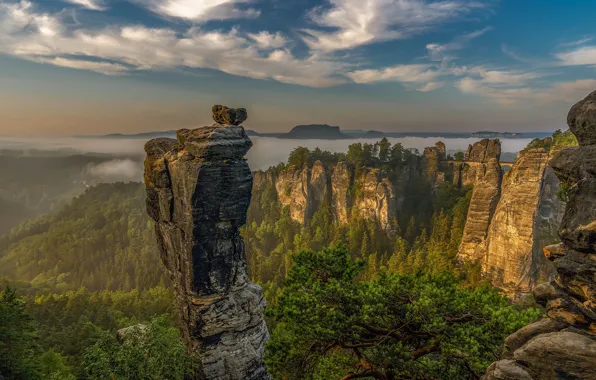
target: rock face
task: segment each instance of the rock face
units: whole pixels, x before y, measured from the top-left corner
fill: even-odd
[[[242,108],[236,109],[229,108],[225,106],[219,105],[215,105],[212,110],[213,114],[213,118],[216,123],[224,125],[241,125],[248,117],[246,109]]]
[[[246,214],[251,198],[252,174],[244,158],[252,143],[241,126],[216,124],[212,126],[177,132],[178,141],[169,139],[150,140],[146,145],[145,180],[147,195],[147,211],[156,224],[157,239],[163,261],[173,280],[183,323],[183,334],[191,351],[197,353],[202,364],[196,375],[197,379],[269,379],[262,358],[265,343],[269,336],[263,317],[265,301],[260,287],[249,282],[243,242],[238,229],[245,224]],[[231,122],[237,122],[241,119],[228,113]],[[221,114],[215,113],[214,118],[218,120]]]
[[[499,162],[501,148],[499,139],[489,140],[485,139],[469,147],[465,155],[469,168],[468,173],[474,173],[475,177],[473,181],[474,187],[462,240],[459,250],[460,257],[465,260],[477,261],[483,259],[486,254],[488,231],[501,194],[502,171]]]
[[[435,144],[435,147],[425,147],[423,155],[423,161],[422,159],[424,173],[435,188],[445,183],[445,172],[447,168],[446,151],[446,145],[440,141]]]
[[[389,230],[392,222],[395,218],[395,201],[393,184],[386,178],[381,178],[379,169],[368,169],[363,176],[363,180],[361,185],[362,189],[362,197],[357,200],[355,206],[363,217],[368,219],[377,220],[383,229]]]
[[[542,247],[559,241],[556,232],[562,217],[564,206],[555,193],[559,188],[559,182],[552,169],[547,166],[549,155],[543,147],[520,152],[516,161],[510,170],[504,175],[501,197],[491,222],[487,238],[487,254],[482,263],[483,272],[491,279],[493,285],[502,289],[513,296],[529,293],[537,284],[549,280],[554,273],[554,267],[544,258]]]
[[[570,109],[568,120],[569,126],[578,139],[580,147],[565,150],[557,154],[549,163],[559,178],[569,189],[565,213],[558,232],[563,243],[544,248],[545,256],[552,261],[557,272],[553,281],[537,286],[534,293],[537,300],[547,308],[547,321],[527,326],[506,339],[516,341],[513,349],[506,351],[505,358],[489,367],[484,379],[596,379],[596,246],[596,162],[594,154],[596,147],[596,91]]]
[[[348,211],[351,207],[350,189],[353,184],[354,179],[353,176],[353,171],[346,162],[339,162],[334,168],[331,177],[332,201],[332,206],[337,223],[344,224],[348,222]]]

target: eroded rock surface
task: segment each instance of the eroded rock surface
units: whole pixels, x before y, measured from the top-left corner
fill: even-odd
[[[550,280],[554,273],[554,266],[543,256],[542,247],[560,241],[557,235],[557,229],[562,217],[564,208],[563,202],[556,195],[559,188],[559,182],[552,169],[548,167],[549,155],[543,147],[520,152],[518,157],[511,169],[504,176],[500,200],[493,216],[487,240],[487,254],[482,264],[483,271],[491,280],[493,285],[502,289],[514,297],[529,292],[539,283]]]
[[[253,144],[240,126],[216,124],[208,127],[177,131],[178,140],[164,139],[151,140],[146,144],[145,179],[147,194],[147,211],[155,222],[157,239],[162,259],[174,283],[183,323],[183,334],[191,351],[196,352],[202,365],[197,374],[198,379],[238,380],[243,379],[270,379],[261,358],[269,335],[263,317],[265,301],[260,287],[249,282],[243,241],[238,230],[245,223],[247,210],[250,202],[253,177],[244,156]],[[229,114],[222,121],[234,123],[243,118]],[[213,116],[218,121],[220,113]]]
[[[499,161],[501,149],[499,139],[490,140],[485,139],[469,147],[465,155],[468,167],[463,176],[475,175],[474,180],[464,179],[463,184],[473,184],[474,188],[469,208],[461,244],[459,250],[459,256],[464,260],[477,261],[482,259],[486,256],[488,231],[501,194],[502,171]]]
[[[547,246],[544,250],[546,257],[552,261],[557,272],[552,282],[538,286],[534,292],[537,301],[546,307],[548,319],[556,331],[540,332],[536,334],[515,333],[517,338],[506,338],[516,342],[517,349],[507,352],[504,359],[490,366],[484,380],[525,379],[596,379],[596,248],[593,244],[596,240],[596,183],[596,163],[593,159],[593,152],[596,147],[596,91],[573,107],[569,114],[568,123],[579,142],[579,147],[562,151],[549,162],[559,178],[568,188],[568,200],[559,232],[563,244]]]

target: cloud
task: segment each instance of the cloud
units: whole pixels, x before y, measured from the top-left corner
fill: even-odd
[[[358,83],[372,83],[382,81],[395,81],[403,83],[421,83],[430,82],[437,78],[441,73],[432,69],[433,65],[425,64],[411,64],[409,65],[398,65],[382,69],[375,69],[359,70],[348,73],[347,76],[355,82]]]
[[[596,65],[596,46],[585,46],[566,52],[560,53],[556,55],[559,60],[561,65],[569,66],[590,65]]]
[[[310,48],[323,51],[332,51],[349,49],[375,42],[407,38],[446,22],[459,19],[477,9],[486,8],[482,3],[464,0],[440,1],[413,0],[327,0],[331,7],[317,7],[309,15],[311,20],[317,25],[324,28],[333,28],[334,31],[310,29],[304,29],[304,40]]]
[[[63,0],[69,3],[75,4],[91,10],[102,11],[107,9],[101,0]]]
[[[559,47],[569,47],[582,45],[593,40],[595,38],[589,37],[584,37],[584,38],[577,40],[569,42],[559,44]]]
[[[259,16],[260,11],[252,8],[244,10],[235,6],[239,3],[246,3],[248,0],[133,0],[145,6],[152,11],[166,17],[172,17],[198,21],[217,20],[247,18],[254,18]]]
[[[417,91],[422,92],[430,92],[443,87],[444,86],[444,82],[430,82],[428,83],[422,87],[418,88]]]
[[[250,33],[247,35],[254,41],[255,41],[259,48],[264,49],[277,48],[281,48],[285,46],[288,42],[286,38],[278,32],[273,34],[266,31],[262,31],[254,35]]]
[[[469,41],[481,36],[486,33],[493,29],[490,27],[486,27],[486,28],[462,35],[456,38],[452,41],[448,43],[444,44],[440,44],[436,43],[427,44],[426,47],[429,53],[429,59],[436,61],[447,61],[453,58],[448,55],[449,52],[451,52],[463,49]]]
[[[481,80],[465,77],[455,84],[463,93],[470,94],[481,95],[491,98],[504,105],[512,105],[522,103],[545,103],[562,102],[571,103],[591,92],[596,86],[596,80],[588,79],[555,83],[547,87],[542,88],[522,87],[513,88],[489,86]]]
[[[229,74],[259,79],[272,79],[281,82],[317,87],[330,86],[346,82],[338,73],[343,72],[348,65],[342,62],[312,55],[297,59],[289,50],[277,49],[263,49],[263,45],[269,38],[269,48],[280,44],[281,36],[262,33],[255,34],[260,41],[255,42],[254,37],[244,36],[235,29],[227,31],[206,30],[194,26],[181,33],[169,28],[149,28],[141,25],[110,27],[99,30],[80,28],[71,31],[66,28],[57,15],[37,12],[28,0],[11,4],[0,4],[0,52],[33,61],[53,64],[58,66],[89,70],[110,74],[120,74],[136,70],[165,69],[180,67],[218,70]]]

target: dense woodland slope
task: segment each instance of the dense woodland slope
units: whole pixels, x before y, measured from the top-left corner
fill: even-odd
[[[466,336],[481,347],[480,359],[470,364],[464,361],[454,367],[439,365],[441,358],[430,356],[423,366],[432,366],[439,377],[452,372],[471,379],[488,364],[502,337],[536,317],[540,313],[533,309],[521,313],[493,291],[483,287],[478,268],[472,265],[462,266],[456,259],[465,224],[472,192],[470,188],[460,188],[447,181],[438,183],[429,175],[423,156],[383,140],[376,144],[354,144],[345,155],[300,148],[291,153],[288,163],[271,169],[270,173],[292,172],[296,168],[320,166],[334,173],[342,162],[355,173],[345,189],[352,197],[341,218],[335,213],[331,193],[319,198],[304,223],[297,221],[291,206],[283,204],[279,197],[287,195],[271,182],[256,175],[247,224],[243,230],[251,278],[263,285],[271,310],[270,328],[274,333],[269,365],[280,378],[292,374],[292,368],[284,365],[305,359],[302,351],[285,352],[281,347],[293,341],[301,347],[312,344],[320,330],[307,331],[300,337],[300,316],[286,312],[304,301],[293,289],[313,286],[318,289],[317,279],[303,277],[300,271],[309,270],[308,257],[322,264],[327,260],[338,261],[336,277],[356,279],[360,287],[346,290],[363,299],[351,298],[357,309],[376,299],[390,300],[390,289],[411,293],[413,299],[437,296],[432,289],[444,286],[463,290],[445,295],[445,306],[465,302],[472,310],[480,299],[491,307],[479,320],[491,320],[499,315],[505,316],[488,330],[471,334],[478,321],[467,321],[456,333]],[[115,365],[129,360],[113,357],[98,367],[97,358],[107,351],[120,352],[108,337],[117,329],[149,321],[153,316],[167,314],[169,322],[155,321],[155,332],[166,336],[170,322],[175,324],[172,293],[155,244],[153,227],[146,215],[143,186],[139,183],[114,183],[91,187],[56,212],[24,222],[0,239],[0,273],[3,283],[17,289],[17,295],[3,292],[0,312],[20,320],[27,314],[33,318],[27,331],[39,337],[31,352],[46,357],[47,365],[29,362],[31,373],[22,370],[19,378],[47,378],[56,374],[56,378],[113,376],[121,379],[124,369]],[[375,204],[367,205],[366,200],[374,194],[366,188],[372,172],[377,183],[388,177],[402,186],[401,213],[383,221],[366,215]],[[323,352],[300,378],[325,378],[326,374],[352,370],[349,363],[355,352],[343,349],[326,359]],[[377,304],[379,314],[391,318],[404,311],[389,309],[389,304]],[[454,310],[426,309],[429,318],[442,319]],[[361,322],[353,320],[335,327],[337,335]],[[421,372],[423,367],[406,365],[408,374]],[[430,341],[418,341],[406,350],[421,348]],[[314,322],[323,328],[331,321],[324,318]],[[393,360],[388,350],[382,360]],[[353,339],[370,339],[364,333]],[[7,367],[0,366],[0,373],[6,373]],[[324,249],[331,246],[341,247],[330,251]],[[445,329],[436,334],[450,334]],[[395,371],[390,366],[382,371]]]

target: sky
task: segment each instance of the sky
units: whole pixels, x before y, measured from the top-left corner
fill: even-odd
[[[213,103],[248,108],[249,118],[244,126],[262,132],[287,131],[297,124],[326,123],[349,129],[392,131],[551,131],[563,127],[570,106],[596,89],[596,2],[587,0],[0,0],[0,135],[45,136],[143,132],[195,127],[210,124],[210,109]]]

